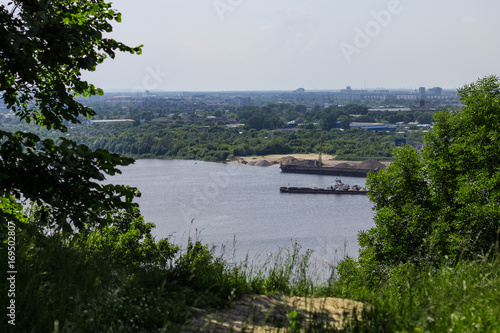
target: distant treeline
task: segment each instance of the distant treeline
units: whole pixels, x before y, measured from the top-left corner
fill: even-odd
[[[382,132],[378,133],[357,129],[352,129],[344,131],[336,130],[325,131],[317,127],[310,129],[299,129],[295,132],[290,133],[277,130],[264,130],[258,131],[253,129],[241,131],[237,129],[229,129],[220,125],[213,125],[207,128],[199,125],[174,123],[170,124],[149,124],[134,125],[134,123],[99,123],[85,126],[81,125],[73,126],[68,133],[59,135],[87,145],[92,149],[104,149],[114,152],[142,158],[168,158],[195,159],[209,161],[224,161],[229,158],[254,155],[304,153],[319,152],[321,138],[323,138],[323,153],[337,155],[337,159],[346,160],[360,160],[370,158],[382,160],[390,160],[397,134]],[[28,125],[20,125],[9,127],[22,130]],[[418,141],[421,134],[415,131],[412,135]]]
[[[402,123],[418,122],[424,124],[432,123],[435,111],[431,110],[399,111],[369,111],[369,106],[362,104],[332,105],[324,108],[317,104],[311,109],[303,105],[295,105],[283,103],[272,103],[262,107],[254,106],[242,106],[238,107],[227,105],[220,105],[214,106],[201,103],[189,105],[184,104],[161,107],[144,103],[140,105],[121,102],[113,104],[98,99],[87,102],[97,113],[96,119],[131,119],[144,122],[173,121],[182,119],[186,122],[194,122],[205,125],[210,125],[214,123],[224,125],[234,121],[245,124],[247,128],[262,129],[288,128],[291,121],[296,124],[315,123],[320,123],[323,129],[328,130],[337,126],[337,121],[341,121],[343,128],[348,128],[348,124],[353,121],[359,122]]]
[[[410,137],[412,142],[420,142],[423,134],[419,131],[409,132],[403,135],[392,132],[371,132],[359,129],[350,129],[349,125],[355,113],[357,121],[372,121],[382,122],[385,118],[409,120],[430,116],[432,112],[368,112],[368,107],[361,105],[352,105],[341,108],[337,107],[319,108],[308,110],[302,105],[295,106],[272,104],[262,108],[250,106],[240,107],[222,118],[220,113],[211,117],[198,117],[195,112],[188,116],[175,114],[163,121],[136,119],[130,122],[79,124],[69,126],[68,133],[52,132],[38,130],[38,135],[55,138],[62,136],[87,145],[92,149],[105,149],[109,151],[141,158],[168,158],[195,159],[209,161],[223,161],[241,156],[276,154],[314,153],[319,152],[321,137],[323,141],[323,153],[335,155],[341,160],[360,160],[371,158],[382,160],[389,160],[397,138]],[[36,131],[31,126],[23,124],[3,126],[11,131],[24,130]],[[245,125],[232,128],[223,126],[234,120]],[[122,109],[116,105],[113,109],[116,117]],[[290,128],[292,124],[287,123],[293,120],[301,126]]]

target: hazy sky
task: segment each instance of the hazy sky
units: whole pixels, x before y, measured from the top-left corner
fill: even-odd
[[[496,0],[341,0],[132,0],[115,0],[114,7],[123,14],[121,23],[116,24],[111,37],[132,46],[144,44],[142,56],[121,54],[99,66],[96,72],[86,74],[84,78],[104,89],[183,91],[282,90],[290,90],[302,87],[307,90],[340,89],[349,85],[355,89],[432,87],[457,88],[489,74],[500,75],[500,2]]]

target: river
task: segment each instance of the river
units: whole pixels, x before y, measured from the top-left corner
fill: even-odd
[[[213,163],[189,160],[137,160],[135,164],[122,168],[123,174],[109,178],[112,183],[131,185],[138,188],[143,195],[137,200],[146,221],[157,224],[154,233],[157,238],[167,237],[176,244],[185,245],[189,236],[226,252],[226,256],[239,262],[247,255],[252,259],[277,251],[278,247],[289,246],[295,241],[305,249],[312,249],[317,259],[332,262],[346,253],[354,257],[358,255],[357,234],[359,230],[365,230],[374,227],[372,205],[366,196],[357,195],[284,194],[279,192],[279,186],[327,187],[334,183],[335,177],[330,176],[281,173],[278,166],[263,167],[234,164]],[[342,177],[343,183],[365,185],[365,178]]]

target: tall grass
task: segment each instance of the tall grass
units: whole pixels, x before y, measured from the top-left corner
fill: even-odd
[[[16,326],[7,325],[6,316],[2,316],[2,327],[18,332],[147,332],[167,329],[172,332],[180,331],[186,321],[196,312],[195,307],[210,308],[222,307],[243,288],[239,286],[238,271],[227,268],[221,260],[213,256],[200,242],[190,243],[187,251],[178,253],[167,262],[150,257],[156,253],[172,253],[169,248],[161,252],[146,238],[136,243],[137,230],[133,229],[116,237],[111,237],[113,232],[97,232],[93,235],[82,237],[64,237],[57,233],[49,235],[38,232],[27,233],[20,229],[17,234],[16,263],[18,272],[16,282]],[[2,290],[7,290],[6,279],[1,279]],[[7,293],[2,293],[2,304],[6,304],[4,299]],[[123,253],[116,253],[126,243]],[[162,245],[165,249],[165,243],[156,243]]]
[[[314,288],[310,274],[310,259],[312,254],[312,250],[306,250],[303,254],[301,251],[301,246],[294,242],[291,247],[281,247],[274,253],[269,254],[263,263],[258,266],[248,264],[247,260],[240,265],[242,271],[250,288],[251,292],[258,294],[280,294],[289,295],[304,294],[309,295]]]
[[[264,262],[255,267],[247,261],[237,264],[228,262],[217,256],[199,241],[189,243],[186,249],[180,251],[165,265],[140,264],[130,265],[123,260],[117,261],[109,256],[109,246],[89,249],[77,241],[70,242],[58,235],[39,235],[37,239],[25,238],[20,231],[17,250],[18,272],[17,279],[16,330],[24,332],[146,332],[164,330],[171,332],[186,332],[185,323],[202,309],[228,308],[236,299],[249,294],[268,294],[293,296],[324,297],[328,296],[348,298],[365,302],[361,321],[356,316],[342,329],[325,325],[320,317],[311,316],[309,326],[300,326],[292,311],[282,331],[333,332],[337,331],[350,332],[500,332],[500,263],[498,259],[486,259],[436,267],[417,267],[406,265],[393,268],[383,279],[373,280],[359,266],[348,273],[341,272],[328,281],[318,282],[319,266],[314,262],[311,250],[303,250],[296,242],[269,255]]]
[[[181,327],[189,313],[188,305],[175,301],[182,296],[171,293],[171,298],[165,297],[165,279],[161,271],[153,269],[133,270],[114,264],[113,260],[102,260],[103,256],[95,257],[70,243],[64,241],[57,235],[43,237],[43,245],[20,239],[17,258],[18,265],[16,305],[16,332],[132,332],[151,331],[163,327]]]
[[[448,265],[444,264],[437,268],[433,267],[425,267],[417,269],[406,266],[394,269],[383,282],[376,286],[353,285],[352,289],[344,289],[341,296],[357,298],[361,296],[366,304],[362,321],[353,322],[348,331],[359,332],[500,332],[500,263],[497,259],[466,262],[461,262],[455,265]]]
[[[360,321],[356,313],[346,315],[348,324],[342,328],[325,326],[323,322],[312,316],[310,326],[302,327],[301,331],[322,332],[486,332],[500,332],[500,259],[492,256],[474,261],[463,261],[453,264],[445,262],[437,266],[416,266],[407,264],[387,269],[385,276],[375,279],[354,260],[347,258],[342,259],[357,264],[357,268],[343,277],[333,273],[331,279],[322,283],[318,283],[317,267],[311,260],[311,251],[301,251],[299,244],[294,244],[290,247],[280,249],[269,257],[262,265],[242,270],[249,291],[255,293],[305,296],[314,297],[335,297],[348,298],[361,301],[365,304]]]

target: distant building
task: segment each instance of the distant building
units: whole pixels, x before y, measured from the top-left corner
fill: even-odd
[[[344,89],[340,90],[340,92],[332,95],[333,99],[344,100],[349,100],[370,99],[374,99],[383,100],[387,98],[388,94],[384,91],[373,91],[369,92],[368,90],[353,90],[349,85]]]
[[[433,87],[435,88],[430,88],[429,90],[429,94],[434,95],[441,96],[442,92],[442,88],[438,87]]]
[[[205,101],[206,97],[206,95],[194,95],[192,96],[191,97],[191,103],[195,104],[197,103],[201,103]]]
[[[299,88],[295,90],[292,92],[295,94],[303,94],[305,93],[305,89],[303,88]]]
[[[381,123],[367,123],[355,122],[351,122],[350,127],[353,128],[357,128],[364,129],[370,131],[395,131],[397,127],[396,125],[385,124]]]
[[[342,88],[341,93],[350,94],[352,93],[352,89],[351,86],[347,86],[346,89],[343,89]]]
[[[411,108],[403,107],[390,108],[386,107],[384,108],[372,108],[368,109],[368,111],[373,112],[383,112],[387,111],[394,112],[402,112],[400,111],[408,112],[413,110]]]
[[[249,97],[244,97],[246,98],[241,97],[237,97],[236,99],[236,103],[238,106],[251,105],[251,98]]]
[[[342,94],[346,94],[351,95],[349,94],[363,95],[368,94],[368,91],[366,90],[354,90],[349,86],[347,86],[346,89],[343,89],[339,92]]]

